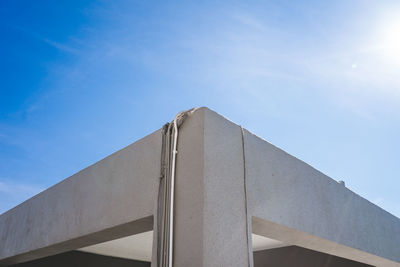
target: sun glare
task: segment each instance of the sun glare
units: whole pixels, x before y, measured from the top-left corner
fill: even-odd
[[[383,23],[381,32],[382,32],[381,46],[380,46],[385,56],[394,61],[396,62],[394,63],[400,64],[400,14],[395,18],[397,19],[388,20],[387,22]]]

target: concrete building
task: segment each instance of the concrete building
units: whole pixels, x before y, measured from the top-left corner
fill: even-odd
[[[394,216],[361,197],[302,161],[290,155],[207,108],[201,108],[181,114],[170,124],[70,177],[19,205],[0,216],[0,265],[7,266],[155,266],[216,266],[373,266],[400,267],[400,220]]]

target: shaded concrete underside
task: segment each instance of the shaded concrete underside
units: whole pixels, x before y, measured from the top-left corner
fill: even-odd
[[[338,257],[294,246],[286,247],[259,251],[254,252],[254,267],[312,267],[366,267],[371,266],[364,264]],[[72,251],[60,254],[29,262],[15,265],[10,265],[14,267],[51,267],[55,266],[60,267],[68,267],[72,266],[77,267],[107,267],[111,266],[120,267],[150,267],[151,263],[140,261],[115,257],[105,256],[96,254],[77,251]]]
[[[95,254],[77,251],[71,251],[64,253],[60,254],[21,264],[10,265],[16,267],[78,267],[109,267],[113,266],[118,267],[150,267],[150,262],[146,262],[133,260],[114,257],[106,256]]]
[[[284,267],[365,267],[372,266],[361,263],[338,257],[328,254],[318,252],[295,246],[291,246],[289,247],[285,247],[259,251],[254,252],[254,267],[277,267],[275,266]]]

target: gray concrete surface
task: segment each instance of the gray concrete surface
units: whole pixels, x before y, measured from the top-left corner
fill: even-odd
[[[242,136],[239,128],[225,119],[206,109],[200,109],[182,125],[179,137],[176,182],[176,197],[174,258],[175,266],[248,266],[248,259],[246,237],[246,221],[244,194],[242,144],[236,140]],[[226,154],[227,151],[232,152],[230,156]],[[230,160],[223,160],[228,156]]]
[[[248,194],[248,205],[250,214],[257,223],[258,228],[253,230],[268,234],[271,237],[292,244],[377,266],[399,266],[400,258],[400,220],[392,215],[356,194],[310,166],[254,135],[246,131],[245,136],[247,182]]]
[[[295,245],[376,266],[400,266],[400,220],[359,196],[313,168],[247,131],[244,132],[245,164],[243,158],[241,127],[208,109],[201,108],[184,122],[179,136],[176,180],[174,266],[244,266],[253,265],[252,249],[246,244],[251,244],[251,236],[247,231]],[[14,263],[41,257],[148,230],[153,227],[157,195],[161,147],[161,135],[158,131],[151,135],[99,162],[0,216],[0,264]]]
[[[89,253],[78,251],[71,251],[59,254],[24,263],[13,265],[10,266],[15,267],[150,267],[150,262],[140,261],[129,259],[114,257],[107,256]]]
[[[322,267],[371,267],[371,265],[368,265],[357,262],[323,253],[294,246],[285,247],[258,251],[254,252],[254,267]]]
[[[154,200],[157,194],[160,163],[161,136],[160,131],[156,132],[115,153],[28,200],[20,205],[0,216],[0,264],[17,263],[50,255],[136,233],[151,230],[153,225]]]

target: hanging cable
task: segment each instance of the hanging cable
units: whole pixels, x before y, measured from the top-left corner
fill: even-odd
[[[158,200],[157,225],[157,265],[160,267],[173,267],[173,254],[174,232],[174,207],[175,185],[176,168],[178,140],[178,132],[180,127],[188,116],[195,112],[198,109],[190,109],[190,110],[178,113],[172,123],[167,123],[163,128],[162,132],[161,167],[160,182]]]
[[[251,266],[250,259],[250,244],[249,240],[250,238],[248,216],[248,210],[247,193],[246,174],[246,165],[245,148],[244,129],[242,126],[240,126],[241,130],[242,151],[243,163],[243,174],[244,194],[245,209],[246,229],[246,234],[248,261],[248,265],[249,267]]]

